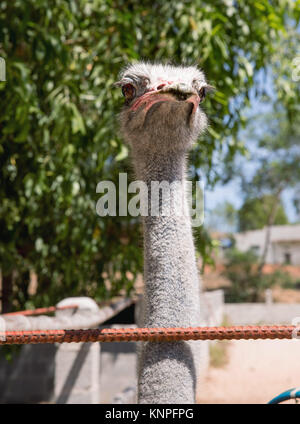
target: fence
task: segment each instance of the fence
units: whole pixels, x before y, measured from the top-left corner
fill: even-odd
[[[131,403],[135,401],[136,374],[136,343],[113,343],[83,343],[32,345],[23,345],[19,353],[14,354],[11,362],[8,362],[0,355],[0,403],[20,402],[88,403]],[[7,331],[17,330],[38,330],[44,328],[56,329],[63,328],[90,328],[97,327],[127,308],[132,304],[132,300],[128,299],[122,300],[100,310],[93,300],[86,298],[70,298],[62,301],[54,308],[46,310],[36,311],[31,315],[7,314],[5,318]],[[209,292],[203,295],[202,311],[203,324],[220,325],[222,316],[222,291]],[[209,364],[209,341],[202,341],[200,374],[204,377]],[[55,317],[35,316],[36,312],[55,312]],[[113,329],[129,327],[123,324],[106,326]],[[129,328],[136,328],[133,321]]]
[[[291,338],[294,326],[275,327],[214,328],[182,329],[136,329],[133,323],[127,328],[123,325],[106,327],[105,331],[96,329],[92,330],[132,304],[132,300],[128,299],[122,300],[100,310],[93,300],[86,298],[69,298],[59,303],[55,309],[55,317],[25,316],[10,314],[4,316],[8,331],[20,329],[37,333],[40,328],[55,328],[54,335],[75,334],[78,339],[85,342],[75,343],[27,345],[22,347],[21,355],[14,355],[13,361],[9,364],[1,357],[0,362],[0,403],[18,402],[89,403],[134,403],[136,382],[136,343],[86,343],[88,334],[92,335],[91,340],[95,341],[97,336],[102,340],[152,340],[203,339],[201,354],[201,378],[205,376],[209,363],[208,347],[211,339],[236,338]],[[249,311],[263,305],[249,304],[224,305],[222,290],[202,294],[201,308],[202,312],[202,325],[220,325],[225,311],[226,315],[231,308],[244,308],[244,317],[249,325]],[[269,302],[262,307],[268,311],[272,307],[282,306]],[[76,328],[88,328],[88,330],[76,331]],[[59,330],[59,328],[71,328],[71,330]],[[256,313],[255,324],[259,321]],[[287,307],[291,312],[291,304]],[[44,335],[47,331],[39,331]]]

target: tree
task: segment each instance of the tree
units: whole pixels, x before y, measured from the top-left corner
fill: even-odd
[[[92,296],[97,300],[112,296],[125,289],[130,292],[135,277],[142,267],[138,221],[130,217],[112,217],[101,220],[95,213],[97,183],[101,180],[117,181],[118,172],[128,170],[127,151],[116,131],[116,116],[120,109],[121,97],[113,87],[121,67],[128,61],[144,58],[195,63],[203,68],[216,88],[215,96],[206,102],[207,113],[211,118],[209,134],[198,143],[191,157],[191,175],[195,180],[199,167],[205,169],[208,181],[213,182],[219,177],[214,170],[214,157],[226,147],[229,152],[225,160],[229,163],[237,151],[243,151],[243,147],[237,137],[238,130],[244,122],[242,110],[249,102],[249,92],[254,82],[255,75],[272,60],[275,44],[286,31],[287,25],[295,26],[299,18],[299,6],[298,2],[262,0],[251,5],[246,1],[180,1],[173,4],[163,1],[140,2],[136,0],[127,1],[93,0],[17,0],[13,1],[3,0],[0,9],[0,54],[6,61],[6,82],[0,83],[0,134],[1,196],[0,223],[2,228],[0,250],[5,302],[5,310],[52,304],[63,297],[74,294]],[[32,270],[38,274],[38,289],[34,297],[28,293],[29,274]]]
[[[232,203],[226,200],[225,202],[217,204],[213,210],[210,210],[207,217],[208,221],[208,227],[213,230],[217,229],[228,232],[235,232],[237,225],[237,221],[238,211]]]
[[[239,231],[246,231],[251,230],[260,229],[267,225],[267,219],[269,216],[275,202],[277,206],[274,214],[273,225],[284,225],[289,223],[283,206],[280,200],[274,198],[274,195],[264,195],[260,197],[246,198],[242,206],[238,211]]]
[[[260,267],[260,259],[251,249],[246,252],[242,252],[234,248],[227,251],[224,273],[224,276],[229,279],[231,283],[229,287],[224,287],[226,302],[260,302],[265,300],[265,290],[277,284],[291,284],[291,279],[289,274],[281,270],[277,270],[269,274],[262,274]]]
[[[288,188],[297,188],[300,184],[300,155],[299,128],[298,124],[300,119],[299,113],[294,117],[293,121],[288,120],[287,112],[282,112],[270,114],[265,117],[265,125],[266,129],[262,136],[258,137],[258,144],[260,156],[258,152],[258,161],[259,165],[254,176],[248,179],[244,176],[242,185],[247,201],[241,216],[245,218],[251,216],[251,207],[248,214],[247,204],[253,207],[253,199],[257,195],[263,202],[259,210],[264,212],[260,215],[261,221],[266,227],[266,231],[264,247],[262,255],[260,259],[259,271],[261,272],[265,263],[270,242],[272,224],[285,222],[285,216],[282,214],[281,195]]]

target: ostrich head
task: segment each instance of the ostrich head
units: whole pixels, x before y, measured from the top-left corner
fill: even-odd
[[[121,130],[126,141],[136,153],[157,152],[163,153],[188,150],[201,132],[206,128],[207,124],[206,116],[199,106],[204,100],[207,91],[212,87],[207,84],[204,74],[195,67],[174,66],[158,64],[137,63],[128,67],[121,73],[120,78],[116,85],[121,86],[125,100],[125,104],[120,116],[121,124]]]

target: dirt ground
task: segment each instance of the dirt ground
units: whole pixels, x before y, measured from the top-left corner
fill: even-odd
[[[227,351],[229,360],[226,365],[220,368],[216,368],[210,367],[209,371],[197,399],[199,403],[260,403],[265,404],[277,395],[286,390],[300,385],[300,340],[243,340],[239,341],[232,341],[228,344]]]

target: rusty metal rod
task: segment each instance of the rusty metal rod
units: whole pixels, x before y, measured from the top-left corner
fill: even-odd
[[[68,305],[64,306],[53,306],[41,308],[37,308],[33,310],[27,310],[11,312],[0,315],[0,317],[14,316],[18,315],[29,316],[39,315],[53,312],[61,310],[72,309],[77,309],[79,305]]]
[[[300,328],[292,325],[270,325],[266,326],[240,326],[222,327],[158,328],[137,328],[115,329],[98,329],[76,330],[14,331],[0,332],[0,344],[23,344],[87,342],[122,342],[139,341],[162,342],[168,342],[184,340],[215,340],[266,339],[285,339],[300,338]]]

